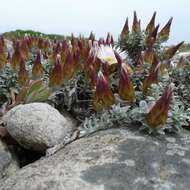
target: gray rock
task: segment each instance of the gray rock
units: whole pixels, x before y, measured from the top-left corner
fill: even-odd
[[[3,190],[58,190],[139,190],[189,190],[190,184],[190,136],[189,131],[183,131],[177,136],[151,136],[141,133],[136,130],[131,130],[127,129],[114,129],[98,132],[88,137],[77,140],[50,157],[45,157],[38,161],[23,168],[15,175],[5,180],[0,180],[0,189]]]
[[[19,144],[25,148],[33,150],[39,152],[45,152],[49,148],[53,147],[58,144],[62,142],[65,138],[69,138],[72,133],[74,125],[72,121],[67,119],[59,113],[56,109],[45,103],[30,103],[32,104],[19,105],[15,107],[5,114],[2,119],[8,131],[11,135]]]
[[[175,67],[177,63],[178,63],[181,58],[185,61],[188,62],[190,61],[190,52],[179,52],[181,53],[177,53],[173,58],[172,57],[171,64]]]
[[[7,146],[0,140],[0,178],[9,177],[9,176],[14,174],[19,168],[19,165],[17,161],[16,157],[12,156],[11,152],[9,151]]]
[[[182,58],[186,58],[186,59],[190,60],[190,52],[181,52],[177,54],[176,54],[173,59],[178,59],[179,60],[182,56]]]

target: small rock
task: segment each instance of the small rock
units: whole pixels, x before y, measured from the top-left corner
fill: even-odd
[[[174,59],[178,59],[178,60],[182,57],[187,59],[190,60],[190,52],[181,52],[177,54],[174,56]]]
[[[31,150],[43,153],[49,148],[51,148],[58,144],[62,142],[63,139],[71,134],[73,130],[74,124],[71,120],[69,120],[60,114],[56,109],[45,103],[30,103],[32,104],[19,105],[15,107],[6,113],[2,119],[4,123],[6,128],[12,137],[22,146],[27,149],[31,149]]]
[[[177,63],[178,63],[181,58],[184,60],[189,61],[190,61],[190,52],[179,52],[181,53],[177,53],[173,58],[172,57],[171,64],[175,67]]]

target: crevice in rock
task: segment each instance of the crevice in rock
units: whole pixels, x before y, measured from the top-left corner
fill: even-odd
[[[18,145],[9,145],[8,147],[13,156],[16,158],[19,164],[20,169],[21,168],[38,160],[43,156],[44,156],[44,154],[32,151],[24,148]]]

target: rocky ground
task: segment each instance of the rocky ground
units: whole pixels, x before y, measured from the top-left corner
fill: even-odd
[[[1,176],[0,185],[0,190],[44,190],[48,189],[61,190],[118,190],[126,190],[130,189],[141,190],[189,190],[190,164],[190,138],[189,131],[183,130],[179,135],[161,136],[151,136],[140,131],[134,127],[123,126],[123,128],[105,130],[94,134],[88,137],[77,140],[59,151],[55,154],[49,157],[43,157],[39,160],[20,169],[18,167],[18,163],[11,157],[11,153],[3,146],[1,146],[0,157]]]

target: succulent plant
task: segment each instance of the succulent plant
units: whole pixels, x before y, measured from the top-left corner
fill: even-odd
[[[101,110],[103,108],[108,108],[115,103],[115,99],[113,94],[109,85],[108,79],[103,74],[100,70],[97,77],[97,78],[95,94],[95,98],[94,105],[96,110]]]
[[[63,83],[63,71],[61,63],[61,59],[59,55],[58,54],[54,65],[54,66],[50,75],[49,84],[50,87],[56,87],[54,88],[60,87]]]
[[[36,80],[34,81],[30,81],[28,85],[23,87],[18,94],[16,98],[16,104],[24,103],[39,102],[47,101],[47,100],[50,95],[50,89],[49,89],[44,85],[42,80]]]
[[[42,36],[26,35],[21,35],[17,38],[13,39],[13,52],[7,52],[3,38],[0,38],[0,68],[2,75],[0,75],[0,95],[1,105],[8,100],[8,110],[18,104],[39,101],[46,101],[61,110],[65,109],[77,118],[79,122],[86,133],[124,123],[125,124],[136,121],[149,128],[150,130],[165,129],[165,127],[186,125],[189,115],[189,67],[185,64],[179,63],[174,69],[171,63],[171,59],[184,42],[182,42],[172,47],[166,48],[162,43],[168,41],[172,20],[171,18],[161,30],[159,30],[160,26],[155,23],[156,15],[155,11],[150,21],[145,29],[141,28],[141,22],[135,11],[131,30],[129,27],[127,18],[119,39],[117,43],[109,32],[105,38],[96,39],[95,35],[91,32],[89,38],[85,38],[82,36],[76,37],[72,34],[69,39],[64,38],[61,41],[56,39],[52,40]],[[170,86],[171,82],[175,84],[174,89]],[[184,114],[181,119],[178,114]],[[176,99],[176,104],[172,99]]]
[[[163,94],[157,102],[156,102],[148,113],[147,116],[147,121],[148,125],[152,128],[156,128],[163,127],[166,123],[168,118],[168,114],[169,108],[172,98],[173,93],[173,89],[171,85],[168,87],[167,87]]]
[[[35,58],[32,70],[32,75],[34,79],[37,79],[42,77],[44,72],[44,71],[41,61],[41,51],[39,50],[37,51],[36,60]]]
[[[7,57],[5,50],[5,44],[4,39],[1,35],[0,37],[0,70],[2,70],[7,63],[8,62]]]
[[[128,72],[128,68],[127,68],[126,64],[122,63],[121,65],[120,72],[120,77],[118,89],[119,96],[122,97],[120,98],[126,101],[133,101],[135,97],[135,92],[133,84],[130,78],[130,76]]]
[[[144,60],[147,62],[151,63],[152,62],[154,53],[156,53],[159,60],[163,61],[165,59],[171,59],[176,52],[183,43],[183,42],[180,43],[172,48],[168,49],[165,52],[165,49],[162,44],[162,43],[167,41],[169,38],[170,30],[173,18],[170,19],[163,28],[159,31],[159,25],[155,26],[156,11],[153,15],[145,30],[142,30],[140,24],[140,19],[138,20],[136,12],[134,12],[133,22],[131,32],[128,25],[128,18],[127,18],[119,39],[118,42],[118,46],[127,53],[130,59],[132,64],[136,64],[137,59],[138,61],[138,57],[143,51],[144,53]]]
[[[18,76],[18,83],[20,86],[24,86],[28,84],[29,80],[29,75],[27,70],[26,69],[26,64],[23,58],[21,58],[20,61],[19,69]]]

